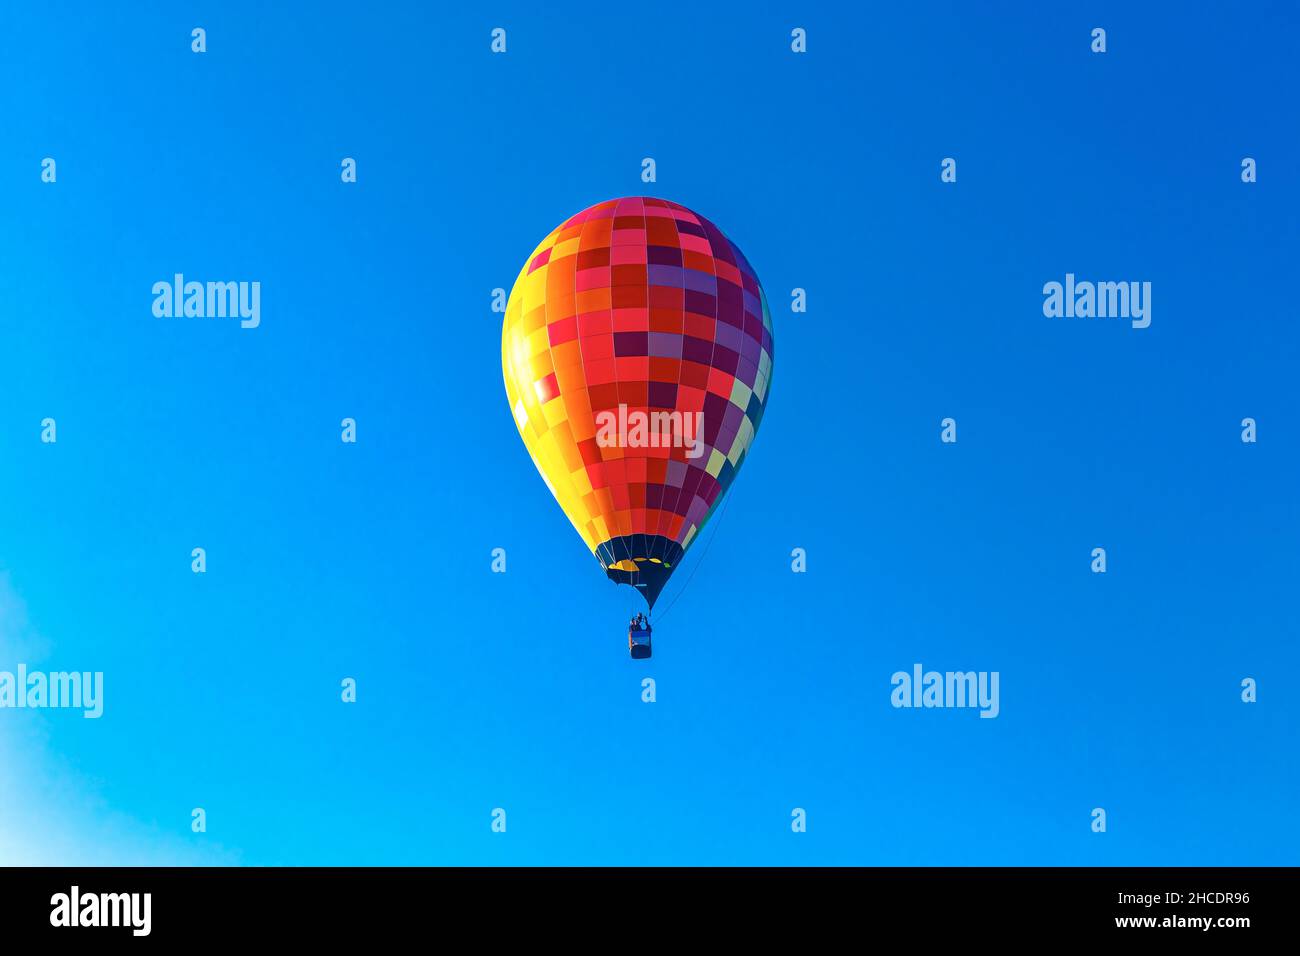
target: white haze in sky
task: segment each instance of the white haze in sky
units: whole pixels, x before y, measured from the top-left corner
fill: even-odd
[[[75,770],[75,763],[50,750],[46,722],[70,715],[38,710],[0,709],[0,865],[21,866],[52,865],[236,865],[239,855],[216,844],[207,836],[188,833],[188,808],[179,808],[177,829],[169,833],[112,808],[99,796],[96,782]],[[53,644],[30,628],[24,603],[12,587],[8,573],[0,571],[0,669],[49,657]],[[81,721],[80,711],[71,715]]]

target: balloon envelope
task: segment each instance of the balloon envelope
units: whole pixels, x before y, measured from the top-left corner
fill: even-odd
[[[524,263],[507,302],[502,339],[502,364],[508,400],[519,434],[552,493],[610,579],[637,587],[651,606],[737,475],[761,421],[772,376],[773,332],[767,301],[751,265],[712,222],[671,201],[637,196],[601,202],[564,221],[542,241]]]

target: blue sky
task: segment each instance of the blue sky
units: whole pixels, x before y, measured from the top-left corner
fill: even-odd
[[[1294,864],[1297,859],[1297,428],[1295,7],[1265,2],[1246,11],[1120,4],[907,5],[893,8],[669,4],[647,11],[508,5],[446,12],[427,5],[322,6],[308,15],[246,3],[13,8],[0,35],[0,303],[0,666],[104,671],[105,716],[0,709],[0,862],[332,864]],[[505,402],[492,288],[508,287],[531,248],[564,218],[602,199],[639,193],[675,199],[719,224],[753,263],[773,306],[777,346],[772,399],[723,519],[709,525],[663,597],[652,662],[629,661],[622,629],[635,599],[606,580],[529,463]],[[1065,274],[1152,283],[1152,326],[1045,319],[1041,287]],[[180,271],[192,279],[261,281],[262,326],[153,318],[151,285]],[[1001,714],[891,708],[890,675],[914,665],[1001,673]],[[339,702],[341,678],[358,680],[358,703]],[[808,313],[789,312],[792,288],[808,289]],[[358,183],[340,183],[342,157],[357,158]],[[1259,182],[1240,182],[1242,157],[1258,159]],[[794,26],[808,30],[808,54],[789,52]],[[344,416],[358,420],[358,444],[338,440]],[[1239,701],[1242,678],[1259,681],[1259,703]],[[1089,573],[1090,551],[1107,548],[1107,574]],[[44,417],[58,420],[58,444],[38,441]],[[191,548],[207,549],[208,573],[190,573]],[[1089,831],[1092,807],[1108,810],[1108,833]],[[942,158],[957,158],[958,182],[939,182]],[[191,808],[207,810],[208,833],[190,833]],[[1256,445],[1238,439],[1245,416],[1260,423]],[[1108,30],[1108,53],[1088,51],[1095,26]],[[507,809],[508,833],[490,833],[492,808]],[[939,420],[952,416],[959,442],[939,442]],[[657,703],[641,703],[641,677],[657,679]],[[207,29],[208,53],[189,51],[194,26]],[[807,809],[808,833],[790,832],[793,807]],[[508,53],[488,51],[496,26],[507,29]],[[807,549],[807,573],[790,572],[792,548]],[[490,573],[495,547],[507,549],[508,573]],[[57,159],[57,183],[39,181],[45,156]],[[639,181],[645,156],[656,158],[658,182]]]

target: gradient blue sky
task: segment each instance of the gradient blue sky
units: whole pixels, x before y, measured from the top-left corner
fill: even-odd
[[[105,716],[0,710],[0,862],[327,864],[1293,864],[1297,862],[1297,500],[1296,155],[1295,5],[967,4],[545,6],[329,5],[294,13],[273,4],[11,5],[0,42],[0,666],[105,671]],[[491,289],[509,285],[531,248],[565,217],[603,198],[645,193],[677,200],[717,222],[746,252],[773,303],[777,348],[771,404],[723,521],[709,525],[660,605],[694,579],[657,629],[653,661],[629,661],[622,629],[635,598],[607,582],[529,463],[505,402]],[[1041,286],[1065,275],[1153,282],[1152,326],[1044,319]],[[151,285],[179,271],[194,279],[261,281],[262,327],[153,318]],[[1001,672],[1001,715],[891,709],[889,677],[913,665]],[[358,159],[359,183],[339,183],[341,157]],[[942,417],[958,419],[959,444],[939,443]],[[342,417],[358,419],[359,444],[338,441]],[[359,703],[339,703],[342,677],[359,680]],[[58,419],[58,445],[38,442],[43,417]],[[1088,52],[1092,27],[1107,28],[1109,53]],[[1240,183],[1241,157],[1258,159],[1259,183]],[[508,549],[508,574],[489,573],[492,548]],[[788,50],[793,26],[808,29],[808,54]],[[1095,546],[1109,550],[1108,574],[1088,572]],[[57,158],[58,184],[39,182],[42,157]],[[190,573],[192,547],[208,549],[208,574]],[[1244,416],[1259,420],[1258,444],[1238,440]],[[1259,680],[1259,704],[1239,702],[1245,676]],[[207,28],[209,53],[190,53],[192,27]],[[640,702],[641,676],[658,680],[658,703]],[[508,54],[488,52],[495,26],[508,29]],[[788,311],[793,287],[808,289],[808,313]],[[807,548],[808,573],[790,573],[791,548]],[[958,159],[958,183],[939,183],[944,156]],[[489,832],[492,807],[508,810],[507,834]],[[808,810],[808,833],[790,833],[791,808]],[[642,157],[657,159],[658,183],[640,183]],[[190,808],[202,806],[209,832],[190,833]],[[1108,809],[1109,833],[1088,829],[1096,806]]]

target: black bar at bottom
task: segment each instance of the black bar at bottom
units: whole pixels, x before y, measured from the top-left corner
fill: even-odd
[[[1295,914],[1296,868],[820,868],[814,869],[638,868],[12,868],[0,870],[0,921],[7,942],[18,938],[73,939],[90,946],[116,938],[198,943],[314,939],[324,942],[401,940],[412,933],[494,940],[518,934],[524,940],[607,938],[611,929],[666,941],[719,935],[769,941],[776,935],[846,932],[867,939],[882,932],[984,941],[1021,938],[1062,939],[1103,936],[1179,940],[1198,935],[1224,942],[1286,932]]]

